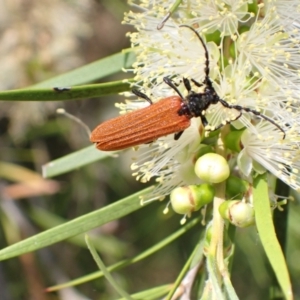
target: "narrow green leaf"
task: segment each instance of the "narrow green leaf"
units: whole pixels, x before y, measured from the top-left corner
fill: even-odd
[[[143,252],[132,258],[126,259],[118,262],[112,265],[107,268],[109,271],[113,271],[118,270],[134,263],[138,262],[155,253],[175,240],[185,233],[201,221],[199,216],[198,218],[194,219],[183,226],[178,230],[169,236],[153,246]],[[102,277],[103,273],[99,271],[73,280],[66,283],[54,286],[47,288],[47,291],[56,291],[60,289],[81,284]]]
[[[89,235],[91,240],[93,244],[100,253],[104,255],[108,255],[112,256],[116,258],[124,257],[124,253],[128,247],[125,241],[122,241],[116,237],[112,235],[105,235],[93,234],[92,231]],[[50,229],[67,222],[66,220],[52,213],[47,210],[40,207],[32,206],[31,207],[28,213],[31,219],[40,228],[45,230]],[[77,246],[86,248],[86,244],[84,240],[84,234],[80,234],[66,240],[68,242],[77,245]]]
[[[71,71],[55,77],[32,86],[29,88],[42,88],[63,87],[83,84],[95,81],[95,80],[120,72],[123,68],[127,68],[131,67],[135,60],[135,54],[129,50],[109,56]]]
[[[177,9],[182,2],[182,0],[175,0],[173,4],[170,7],[167,14],[166,15],[162,20],[157,26],[158,31],[159,30],[162,29],[164,25],[171,16]]]
[[[72,237],[85,232],[126,215],[134,211],[142,208],[139,196],[149,193],[152,189],[152,187],[150,187],[107,206],[98,210],[77,218],[73,220],[31,237],[0,250],[0,260],[4,260],[10,258],[45,247]]]
[[[77,169],[81,167],[94,162],[98,160],[104,159],[113,156],[115,152],[104,152],[97,149],[94,144],[90,146],[82,149],[50,162],[42,166],[42,173],[44,178],[49,178],[63,174],[72,170]]]
[[[105,266],[105,265],[98,254],[92,243],[91,243],[89,238],[88,235],[85,235],[85,240],[88,247],[90,251],[92,256],[96,263],[98,267],[103,273],[105,277],[116,291],[118,292],[120,296],[122,296],[127,300],[133,300],[127,292],[120,287],[109,272]]]
[[[1,101],[56,101],[73,100],[80,99],[91,98],[113,94],[118,94],[118,93],[130,90],[130,79],[126,80],[110,82],[98,84],[84,85],[80,86],[66,87],[61,90],[57,88],[33,89],[24,89],[5,91],[0,91],[0,97]]]
[[[290,279],[287,267],[283,253],[277,239],[273,223],[271,209],[269,199],[267,182],[265,176],[259,176],[254,180],[253,201],[254,199],[255,216],[257,229],[263,246],[267,256],[273,269],[279,283],[281,287],[286,299],[293,299],[292,290]]]
[[[224,287],[226,291],[227,294],[227,298],[230,300],[239,300],[239,299],[234,288],[230,279],[230,275],[227,271],[226,274],[223,274]]]
[[[225,298],[223,295],[221,286],[219,281],[218,278],[216,263],[216,257],[209,255],[207,258],[207,268],[209,276],[209,280],[211,284],[210,289],[212,292],[213,298],[220,300]]]
[[[161,299],[163,295],[164,295],[170,290],[171,286],[172,285],[169,284],[165,285],[142,291],[143,292],[136,293],[131,295],[132,298],[142,300],[140,299],[154,300]],[[120,298],[117,300],[125,300],[125,298]]]
[[[203,244],[204,246],[203,233],[199,242],[195,247],[192,253],[182,269],[175,282],[168,294],[165,298],[167,300],[171,300],[175,292],[178,287],[182,282],[184,277],[188,271],[190,268],[191,270],[191,265],[193,262],[193,267],[194,267],[196,263],[194,259],[196,255],[198,262],[202,260],[204,256],[203,253]]]

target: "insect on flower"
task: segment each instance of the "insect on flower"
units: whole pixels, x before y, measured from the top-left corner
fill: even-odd
[[[193,31],[200,41],[204,49],[205,57],[205,67],[204,69],[205,77],[202,83],[198,83],[195,79],[190,80],[198,87],[203,87],[203,92],[197,93],[192,90],[190,82],[187,78],[183,78],[184,85],[188,92],[187,96],[184,98],[170,78],[164,76],[164,82],[174,89],[178,95],[167,97],[153,104],[151,99],[140,91],[133,89],[132,92],[139,97],[144,99],[150,103],[148,107],[140,109],[104,122],[95,128],[92,132],[90,138],[91,142],[96,143],[96,147],[100,150],[108,151],[125,149],[126,148],[152,142],[160,137],[175,133],[174,140],[179,139],[184,130],[190,126],[190,119],[194,117],[200,117],[204,127],[208,128],[208,122],[205,116],[205,112],[211,105],[219,103],[229,109],[234,109],[240,113],[236,117],[225,122],[229,123],[240,118],[243,111],[247,112],[266,120],[271,123],[283,132],[283,138],[285,138],[285,131],[277,124],[273,120],[257,111],[250,108],[237,105],[231,105],[217,95],[209,76],[209,57],[207,48],[203,40],[197,31],[193,28],[187,25],[182,25],[179,27],[186,27]],[[216,130],[224,126],[224,122],[219,125],[208,130]]]

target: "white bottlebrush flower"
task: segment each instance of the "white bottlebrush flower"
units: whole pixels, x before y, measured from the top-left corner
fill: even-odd
[[[236,109],[226,108],[220,103],[211,105],[205,113],[210,129],[230,123],[237,129],[246,128],[242,136],[243,150],[238,154],[230,154],[232,161],[236,160],[241,172],[248,176],[255,172],[260,172],[265,169],[284,181],[296,190],[300,189],[298,174],[300,157],[299,144],[300,125],[299,105],[300,51],[297,28],[300,17],[298,1],[270,1],[255,4],[250,1],[210,1],[196,0],[184,1],[177,11],[161,30],[157,30],[157,26],[167,12],[173,1],[144,1],[134,6],[140,11],[126,14],[124,22],[135,26],[138,31],[130,34],[132,44],[137,55],[137,60],[133,70],[136,75],[137,86],[155,102],[166,96],[177,95],[175,91],[163,82],[163,77],[168,77],[178,83],[178,90],[185,96],[186,92],[182,82],[183,77],[202,83],[205,78],[205,53],[200,41],[190,29],[179,26],[183,24],[192,25],[201,35],[209,51],[210,77],[217,94],[230,105],[235,105]],[[163,137],[149,145],[141,145],[132,168],[138,180],[147,181],[154,177],[159,183],[158,188],[149,198],[155,199],[168,195],[175,186],[200,183],[193,171],[193,164],[204,145],[214,145],[217,137],[206,137],[200,118],[193,118],[190,126],[183,134],[178,141],[174,141],[173,136]],[[285,3],[289,3],[293,10],[290,15],[284,12]],[[229,126],[222,126],[220,136],[224,136],[230,130]],[[204,87],[198,87],[192,84],[193,91],[202,92]],[[130,102],[130,109],[134,108],[134,102]],[[123,110],[127,110],[129,106],[125,106]]]
[[[173,136],[164,137],[159,139],[151,145],[142,145],[135,156],[136,156],[135,161],[132,165],[133,174],[140,182],[147,182],[153,177],[155,177],[158,184],[156,190],[149,195],[147,195],[147,199],[161,199],[170,193],[171,190],[178,186],[187,185],[192,183],[196,184],[200,183],[193,170],[194,157],[200,147],[201,139],[199,133],[200,119],[193,119],[190,127],[186,130],[180,138],[180,142],[174,140]]]
[[[198,23],[200,28],[201,32],[206,33],[212,33],[218,30],[221,34],[221,36],[232,36],[236,34],[238,30],[239,23],[244,23],[248,22],[250,18],[254,16],[254,12],[248,12],[248,0],[238,0],[216,1],[194,0],[196,1],[191,1],[191,6],[190,8],[193,18],[187,21],[190,23]]]
[[[279,21],[279,16],[276,11],[275,5],[272,10],[270,7],[267,11],[266,16],[261,20],[256,20],[249,30],[241,34],[236,43],[239,59],[248,66],[251,66],[251,72],[258,72],[260,75],[277,89],[287,86],[291,88],[298,88],[295,84],[300,75],[300,71],[299,51],[300,41],[290,36],[290,33],[284,31],[284,27]]]
[[[297,27],[297,22],[299,22],[300,5],[299,1],[295,0],[277,0],[276,2],[272,1],[268,2],[267,0],[265,3],[266,7],[272,9],[275,7],[279,17],[278,20],[283,26],[284,27],[284,31],[288,32],[292,35],[297,34],[298,30],[296,29]]]
[[[138,57],[136,63],[134,64],[137,84],[143,85],[148,93],[150,91],[154,98],[170,95],[170,88],[162,83],[165,76],[177,76],[178,79],[182,79],[182,77],[195,78],[200,82],[204,79],[204,63],[205,61],[204,50],[200,42],[190,30],[186,28],[180,28],[176,23],[171,20],[165,25],[163,29],[159,31],[153,28],[158,21],[158,18],[148,17],[145,23],[145,28],[138,33],[131,34],[131,39],[133,44],[136,48]],[[215,72],[213,71],[219,58],[219,51],[215,43],[211,42],[207,45],[210,55],[210,62],[212,71],[211,78]]]
[[[247,128],[244,132],[241,138],[243,149],[238,156],[238,163],[239,169],[245,176],[249,176],[253,168],[256,172],[260,172],[261,167],[255,163],[258,163],[274,175],[299,192],[300,190],[300,180],[299,176],[300,164],[299,156],[300,158],[299,139],[299,131],[294,131],[293,128],[289,129],[288,135],[287,139],[283,140],[278,136],[278,133],[270,123],[262,121],[257,124],[257,130],[259,131],[259,135],[252,134]]]
[[[278,126],[284,128],[287,116],[286,105],[282,106],[279,104],[288,98],[285,96],[278,99],[278,92],[274,91],[273,87],[271,88],[262,77],[259,77],[258,74],[249,74],[247,64],[237,59],[235,62],[227,66],[219,76],[219,81],[213,84],[218,95],[230,105],[237,105],[244,108],[248,108],[267,116],[271,116]],[[232,122],[232,125],[238,129],[245,127],[249,127],[257,133],[258,133],[253,124],[253,113],[247,113],[244,109],[241,111],[234,109],[226,109],[220,103],[216,105],[211,105],[207,113],[207,117],[210,123],[215,126],[219,125],[222,121],[226,120],[230,121],[236,119],[242,111],[242,116],[236,121]],[[275,115],[274,113],[274,107],[277,107]],[[294,108],[291,103],[291,107],[294,111]]]

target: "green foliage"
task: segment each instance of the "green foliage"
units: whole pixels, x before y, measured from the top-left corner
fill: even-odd
[[[253,191],[256,224],[259,236],[258,241],[255,228],[231,234],[231,225],[220,223],[220,227],[210,227],[212,223],[200,225],[201,215],[196,213],[184,226],[180,226],[178,216],[164,216],[162,212],[164,205],[155,204],[140,206],[140,196],[151,193],[153,187],[136,186],[122,171],[119,161],[115,162],[117,154],[123,157],[124,153],[107,153],[96,150],[93,145],[78,150],[70,149],[43,166],[43,178],[62,178],[67,191],[42,199],[40,206],[33,200],[24,209],[27,218],[42,231],[23,239],[22,226],[17,226],[11,221],[3,206],[1,214],[3,242],[0,252],[0,260],[6,260],[38,250],[65,241],[65,247],[72,247],[70,251],[79,252],[73,262],[82,272],[70,275],[76,278],[65,283],[51,286],[47,291],[51,292],[89,282],[105,276],[124,299],[170,299],[181,288],[188,286],[189,292],[180,294],[193,299],[238,299],[238,295],[243,299],[263,298],[268,292],[268,272],[264,270],[266,261],[263,252],[257,250],[257,243],[264,250],[286,299],[292,299],[291,283],[283,252],[277,240],[273,224],[266,180],[261,176],[255,179]],[[3,101],[35,101],[43,103],[50,100],[61,101],[100,97],[130,90],[132,79],[108,81],[104,83],[87,84],[118,73],[124,68],[129,68],[134,61],[134,54],[129,51],[115,54],[62,75],[50,79],[25,89],[0,92],[0,96]],[[85,269],[85,263],[80,262],[82,257],[89,257],[84,240],[84,233],[112,222],[118,223],[122,235],[117,231],[112,234],[90,233],[89,247],[100,268],[99,272],[91,271],[96,265],[92,262],[88,263],[93,267]],[[13,182],[25,182],[28,176],[36,177],[40,185],[52,182],[45,181],[36,174],[23,173],[23,168],[1,164],[0,169],[1,177]],[[101,291],[95,298],[111,299],[119,297],[106,287],[94,282],[93,289]],[[107,191],[107,198],[101,202],[102,208],[95,199],[96,211],[92,204],[82,204],[78,199],[88,200],[105,197]],[[297,215],[294,210],[291,220],[292,236],[297,235]],[[261,289],[258,296],[255,288],[250,291],[245,283],[251,275],[254,279],[253,286]],[[51,134],[60,136],[63,140],[67,128],[59,129],[60,123]],[[295,253],[299,253],[299,238],[291,241],[289,246]],[[159,262],[151,261],[149,257],[158,255],[159,251],[165,251],[165,257],[158,257]],[[112,271],[118,271],[124,282],[119,283],[111,275]],[[220,261],[216,254],[218,248],[223,254],[225,260]],[[55,91],[53,87],[70,87],[68,91]],[[102,181],[97,177],[99,168],[106,177]],[[96,254],[96,250],[108,261],[105,265]],[[255,251],[254,263],[247,261],[247,255],[252,255]],[[21,156],[31,159],[32,155],[24,150]],[[72,189],[82,194],[75,201]],[[244,268],[251,269],[245,275],[237,276]],[[181,1],[176,1],[171,8],[172,14]],[[43,208],[50,198],[52,203],[47,207],[51,212]],[[235,281],[244,288],[234,290]],[[164,275],[164,261],[169,263],[167,271]],[[208,214],[215,213],[210,205],[207,210]],[[292,278],[297,278],[297,268],[292,274]],[[159,273],[159,283],[153,279]],[[142,244],[137,246],[129,245],[127,239],[133,244]],[[214,240],[216,236],[221,237],[218,243]],[[141,279],[136,274],[145,273]],[[29,143],[29,133],[25,140]],[[223,188],[219,186],[217,194]],[[128,290],[134,291],[130,296]],[[292,269],[294,262],[290,261]],[[53,146],[59,148],[55,142]],[[210,282],[206,281],[209,276]]]

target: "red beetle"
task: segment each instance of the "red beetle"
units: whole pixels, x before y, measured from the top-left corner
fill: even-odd
[[[223,122],[218,126],[210,127],[210,130],[217,130],[226,124],[238,119],[242,114],[243,111],[247,112],[264,119],[271,123],[283,132],[283,138],[285,138],[285,132],[275,121],[253,109],[236,105],[231,105],[219,97],[216,92],[209,77],[209,57],[207,47],[197,31],[193,28],[187,25],[182,25],[179,27],[186,27],[193,31],[199,39],[204,49],[205,59],[205,67],[204,69],[205,77],[202,83],[199,83],[193,79],[190,80],[198,87],[203,87],[203,92],[197,93],[192,90],[189,79],[183,78],[183,82],[188,92],[187,96],[183,97],[173,82],[168,77],[164,77],[164,82],[177,92],[178,96],[173,96],[167,97],[153,104],[151,100],[145,94],[133,89],[133,93],[149,102],[150,106],[129,113],[104,122],[95,128],[91,134],[90,138],[91,142],[96,143],[96,147],[100,150],[108,151],[113,150],[119,150],[138,145],[151,142],[160,137],[175,133],[174,139],[179,139],[184,130],[190,126],[190,119],[194,117],[200,117],[204,128],[209,124],[205,116],[205,112],[211,105],[219,103],[226,108],[238,111],[237,117]]]

